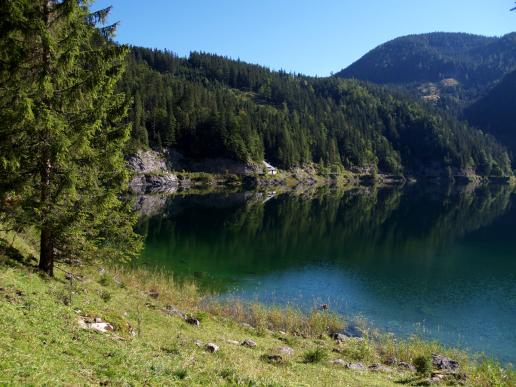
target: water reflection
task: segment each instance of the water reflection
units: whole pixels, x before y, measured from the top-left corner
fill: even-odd
[[[194,276],[206,287],[228,295],[274,303],[294,303],[309,308],[316,302],[324,301],[343,314],[361,314],[378,327],[406,335],[418,329],[424,334],[449,344],[466,346],[495,355],[503,360],[513,361],[516,357],[516,335],[512,327],[516,321],[516,242],[514,232],[516,213],[513,209],[511,188],[504,186],[474,187],[470,186],[430,187],[415,185],[405,188],[358,188],[347,190],[326,189],[304,194],[284,194],[271,199],[258,193],[216,194],[169,197],[161,214],[143,220],[140,229],[147,234],[146,250],[142,259],[154,265],[167,267],[179,276]]]

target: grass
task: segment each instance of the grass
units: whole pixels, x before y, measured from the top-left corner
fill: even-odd
[[[95,385],[108,383],[116,385],[236,385],[270,386],[299,385],[393,386],[401,384],[418,385],[425,377],[398,368],[391,373],[351,370],[331,364],[330,360],[341,359],[347,362],[361,362],[365,365],[384,362],[391,357],[411,363],[418,357],[427,357],[436,352],[452,357],[461,363],[461,371],[467,374],[467,385],[488,386],[492,385],[509,386],[516,382],[514,372],[501,368],[496,362],[472,359],[463,353],[419,340],[398,341],[391,337],[370,333],[365,340],[347,340],[339,345],[329,337],[328,332],[346,325],[337,315],[320,311],[304,314],[294,309],[268,308],[261,305],[247,305],[239,302],[214,303],[199,293],[195,285],[190,283],[177,284],[169,275],[141,270],[126,270],[118,268],[96,268],[92,266],[70,266],[59,264],[55,278],[48,278],[26,263],[20,263],[10,258],[2,252],[4,264],[0,264],[0,377],[0,385]],[[98,317],[114,325],[114,331],[104,334],[79,328],[79,317]],[[181,317],[165,312],[175,309],[201,320],[200,327],[187,324]],[[215,353],[209,353],[195,342],[216,343],[221,349]],[[292,356],[277,356],[278,348],[287,345],[295,350]],[[258,343],[255,349],[237,344],[248,338]],[[73,282],[66,279],[66,272],[73,273]]]

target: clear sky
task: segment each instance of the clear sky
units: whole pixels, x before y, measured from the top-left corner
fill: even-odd
[[[153,48],[168,49],[184,57],[192,51],[205,51],[264,65],[273,68],[313,75],[326,76],[345,67],[379,44],[402,35],[435,31],[466,32],[492,36],[499,36],[516,30],[516,12],[508,12],[515,0],[143,0],[97,0],[92,9],[113,5],[111,21],[121,21],[117,38],[119,42]]]

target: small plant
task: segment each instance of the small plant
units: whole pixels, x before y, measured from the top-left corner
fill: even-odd
[[[418,356],[413,360],[413,364],[415,367],[417,372],[422,375],[427,375],[431,374],[433,368],[432,365],[432,361],[430,357],[426,356]]]
[[[323,349],[322,348],[318,348],[314,350],[310,350],[304,353],[303,358],[304,362],[307,363],[319,363],[327,358],[328,356],[327,352]]]
[[[164,346],[160,348],[161,351],[167,354],[172,355],[180,355],[180,351],[179,348],[175,345],[171,346]]]
[[[110,293],[106,291],[102,291],[100,294],[100,298],[105,302],[109,302],[111,299],[111,293]]]
[[[173,376],[177,379],[182,380],[186,379],[188,373],[187,369],[183,368],[179,368],[173,372]]]
[[[102,273],[98,281],[100,285],[107,287],[112,285],[113,284],[113,280],[110,275],[106,273]]]

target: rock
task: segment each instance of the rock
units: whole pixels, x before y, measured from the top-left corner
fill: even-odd
[[[402,362],[398,362],[397,365],[399,368],[409,370],[407,371],[415,372],[416,370],[416,368],[411,364],[406,362],[400,361]]]
[[[250,339],[245,339],[242,343],[241,345],[250,348],[255,348],[257,346],[256,342]]]
[[[342,333],[334,333],[330,335],[332,339],[337,340],[335,341],[339,342],[345,341],[350,338],[346,335]]]
[[[114,328],[110,323],[102,321],[102,319],[98,318],[96,318],[92,320],[86,318],[80,317],[79,318],[78,322],[80,327],[84,329],[93,330],[101,333],[105,333],[109,332],[114,331]]]
[[[150,290],[148,293],[148,296],[154,299],[157,299],[159,296],[159,292],[154,290]]]
[[[281,335],[287,335],[287,333],[283,331],[279,331],[277,332]]]
[[[288,346],[280,346],[282,347],[278,347],[277,350],[278,353],[283,355],[292,356],[294,355],[294,349]]]
[[[390,357],[384,362],[385,364],[390,366],[394,366],[398,365],[398,362],[396,358],[392,356]]]
[[[459,363],[456,361],[444,356],[436,354],[432,354],[432,362],[433,366],[437,368],[437,369],[449,371],[456,371],[459,367]]]
[[[240,324],[242,325],[242,327],[249,329],[253,329],[255,328],[250,325],[251,324],[245,323]]]
[[[72,273],[67,272],[65,276],[65,279],[69,281],[72,281],[74,278]]]
[[[165,155],[155,151],[150,150],[146,151],[140,150],[134,155],[130,157],[127,162],[130,169],[134,172],[134,176],[129,184],[130,188],[134,193],[141,194],[148,192],[168,192],[172,193],[177,191],[178,183],[177,177],[168,170]]]
[[[186,315],[175,307],[171,305],[167,305],[164,310],[165,313],[169,315],[174,315],[186,320]]]
[[[384,365],[380,364],[373,364],[367,368],[371,371],[380,372],[382,372],[389,373],[393,371],[392,369]]]
[[[332,360],[330,363],[334,365],[339,366],[345,367],[347,368],[348,363],[341,359],[335,359],[337,360]]]
[[[233,340],[228,339],[227,341],[226,339],[227,343],[234,345],[240,345],[241,343],[239,341]]]
[[[197,347],[203,347],[204,345],[204,343],[203,342],[199,340],[195,340],[194,343]]]
[[[196,326],[200,326],[200,321],[197,319],[189,316],[185,318],[185,322],[186,322],[191,325]]]
[[[209,343],[207,344],[206,344],[205,348],[208,352],[213,353],[217,352],[219,350],[219,346],[213,343]]]
[[[346,366],[346,368],[354,370],[364,370],[367,368],[361,363],[348,363]]]

